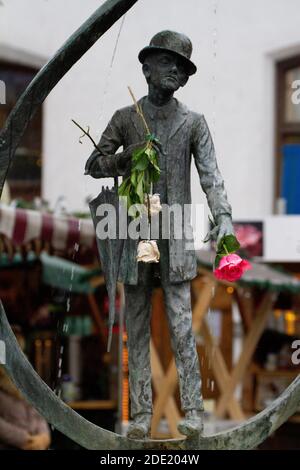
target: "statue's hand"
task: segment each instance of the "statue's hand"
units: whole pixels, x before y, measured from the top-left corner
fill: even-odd
[[[116,154],[117,163],[117,167],[121,174],[125,174],[130,171],[131,165],[132,155],[134,151],[138,149],[144,144],[140,143],[137,143],[139,144],[134,144],[129,146],[122,152],[118,154]]]
[[[124,150],[123,154],[127,154],[124,156],[125,160],[130,159],[131,159],[133,152],[135,152],[137,150],[143,149],[147,144],[148,142],[149,141],[145,140],[129,146]],[[156,141],[154,141],[153,143],[152,141],[152,146],[158,153],[162,150],[160,142]]]
[[[132,158],[132,154],[137,150],[141,149],[146,146],[147,141],[142,141],[128,146],[122,153],[124,154],[124,158],[127,162],[127,160]]]
[[[95,177],[100,177],[103,175],[107,176],[107,174],[111,176],[115,174],[122,176],[130,172],[132,156],[133,152],[137,150],[141,149],[147,145],[147,141],[142,141],[135,144],[130,145],[122,152],[117,153],[112,155],[101,155],[97,149],[95,149],[88,159],[85,166],[85,175],[91,175]],[[157,151],[161,150],[159,144],[153,142],[153,146]]]
[[[227,235],[235,235],[234,228],[233,229],[232,219],[230,215],[225,214],[219,216],[217,222],[217,244],[218,246],[220,242],[223,237]]]
[[[212,229],[206,236],[204,240],[204,242],[208,242],[209,240],[216,241],[217,241],[217,245],[218,245],[222,238],[226,235],[231,235],[231,234],[235,235],[231,216],[228,214],[220,214],[217,219],[215,225]]]
[[[84,174],[87,175],[91,174],[91,170],[92,166],[97,159],[100,155],[100,154],[97,149],[95,149],[90,156],[87,161],[85,165],[85,170]]]
[[[146,141],[142,141],[135,144],[130,145],[122,152],[118,154],[116,154],[117,162],[117,167],[121,174],[123,175],[130,171],[132,158],[133,153],[137,150],[141,149],[146,146],[147,142]]]

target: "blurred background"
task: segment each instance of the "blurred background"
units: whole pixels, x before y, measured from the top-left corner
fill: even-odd
[[[89,214],[88,201],[99,193],[102,184],[112,184],[111,180],[98,181],[83,175],[85,162],[93,149],[87,138],[79,143],[80,132],[70,120],[75,119],[98,140],[115,110],[132,103],[127,88],[129,84],[138,98],[148,93],[137,54],[157,31],[168,29],[186,33],[193,41],[193,56],[199,71],[176,96],[191,109],[205,115],[214,139],[219,166],[224,179],[243,256],[251,260],[254,269],[242,281],[235,284],[216,282],[211,273],[213,253],[208,246],[198,245],[199,274],[193,282],[193,311],[205,400],[207,433],[229,427],[256,413],[271,403],[299,372],[299,355],[292,357],[300,331],[300,94],[300,40],[299,25],[300,5],[297,0],[253,0],[249,2],[234,0],[139,0],[136,5],[101,38],[55,87],[29,125],[9,171],[0,205],[0,295],[10,321],[24,338],[24,350],[41,377],[76,410],[103,427],[123,433],[130,419],[129,409],[126,337],[122,318],[123,299],[122,286],[118,286],[117,315],[112,353],[106,353],[108,301],[103,274],[99,265],[93,226]],[[1,83],[0,126],[4,123],[24,89],[63,43],[103,2],[95,0],[0,0],[0,77]],[[161,388],[168,391],[158,402],[152,432],[153,437],[175,436],[180,407],[176,375],[171,372],[172,358],[161,290],[158,285],[153,297],[152,343],[154,375],[153,386],[156,401]],[[261,447],[268,448],[299,448],[300,415],[296,415]],[[192,202],[206,204],[196,169],[192,164]],[[74,448],[75,444],[54,430],[50,430],[52,448]],[[177,411],[171,415],[168,400],[173,400]],[[238,363],[240,372],[236,380],[231,374]],[[205,222],[209,212],[205,204]],[[165,380],[169,370],[171,381]]]

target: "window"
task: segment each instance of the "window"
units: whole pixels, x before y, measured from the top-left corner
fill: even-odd
[[[22,198],[29,201],[35,197],[41,195],[42,145],[42,111],[40,109],[29,124],[27,129],[19,145],[8,173],[7,180],[12,198]],[[16,103],[19,97],[37,73],[36,69],[4,62],[0,62],[0,79],[5,83],[6,89],[6,104],[0,105],[0,127],[2,127],[10,112]]]
[[[300,177],[300,103],[298,104],[293,97],[296,91],[296,81],[300,79],[300,55],[284,61],[278,62],[276,72],[277,77],[276,92],[277,115],[276,132],[276,153],[275,184],[275,202],[279,199],[283,200],[285,204],[285,212],[288,214],[300,214],[300,187],[299,183]]]

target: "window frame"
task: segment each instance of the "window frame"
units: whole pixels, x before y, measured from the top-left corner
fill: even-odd
[[[274,204],[274,213],[276,213],[277,201],[281,194],[281,186],[282,164],[283,159],[282,148],[285,143],[287,143],[287,138],[292,137],[299,138],[299,145],[300,143],[300,123],[285,123],[285,78],[288,71],[295,68],[300,67],[300,54],[289,58],[276,62],[276,74],[275,97],[276,109],[275,138],[275,159]]]

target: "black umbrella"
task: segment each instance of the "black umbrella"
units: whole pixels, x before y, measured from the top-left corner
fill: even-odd
[[[119,222],[118,211],[119,207],[118,184],[118,178],[114,178],[114,186],[112,189],[102,187],[102,189],[99,195],[89,203],[90,210],[96,233],[97,245],[101,263],[101,266],[104,273],[109,300],[109,329],[107,349],[108,353],[110,351],[112,336],[112,332],[115,316],[116,290],[119,269],[124,242],[124,240],[119,238]],[[105,218],[108,224],[107,238],[99,237],[97,233],[97,225]],[[116,217],[110,218],[111,213],[110,211],[102,213],[101,210],[101,215],[97,215],[97,209],[104,204],[110,204],[116,212]],[[110,230],[116,234],[116,236],[110,236]],[[116,230],[112,225],[116,223]]]
[[[107,351],[110,351],[112,336],[112,332],[115,316],[116,290],[119,269],[124,242],[124,239],[119,239],[119,207],[118,184],[118,178],[114,176],[114,187],[111,189],[103,186],[101,191],[98,196],[89,203],[90,210],[96,234],[97,246],[100,258],[101,266],[104,274],[109,300],[109,329]],[[97,233],[97,225],[105,218],[108,224],[107,237],[99,237]],[[101,151],[92,137],[89,132],[89,127],[87,131],[73,119],[72,121],[91,141],[101,155]],[[113,218],[109,217],[113,214],[110,211],[99,214],[97,209],[104,204],[109,204],[114,211]]]

